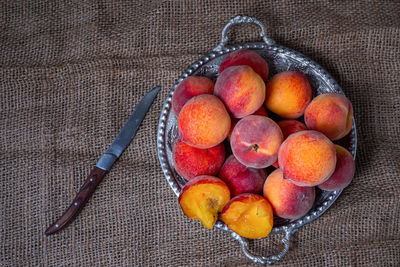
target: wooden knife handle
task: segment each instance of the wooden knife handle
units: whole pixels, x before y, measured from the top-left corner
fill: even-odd
[[[95,166],[90,173],[87,179],[80,189],[78,193],[70,206],[57,221],[54,222],[45,232],[46,235],[50,235],[62,229],[71,222],[84,206],[95,190],[98,184],[101,182],[107,171],[99,168]]]

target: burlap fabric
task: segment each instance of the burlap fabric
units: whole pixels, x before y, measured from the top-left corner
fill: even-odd
[[[77,1],[70,3],[62,1],[9,1],[1,4],[0,14],[1,28],[0,74],[1,102],[1,169],[1,203],[0,266],[7,266],[245,266],[251,264],[228,234],[219,230],[207,230],[198,223],[185,218],[161,171],[156,152],[157,123],[162,105],[172,85],[188,65],[210,51],[219,41],[222,28],[230,18],[238,13],[257,17],[266,25],[269,36],[279,43],[300,51],[321,64],[335,77],[354,105],[358,134],[357,171],[354,180],[327,213],[295,234],[291,249],[279,266],[399,266],[400,262],[400,146],[400,4],[396,1],[342,1],[338,2],[256,1],[112,1],[105,2]],[[45,236],[44,231],[67,207],[93,165],[112,141],[140,98],[152,87],[160,84],[163,88],[151,108],[132,143],[112,169],[80,215],[67,229],[53,236]],[[235,28],[231,33],[235,42],[258,41],[258,28],[251,26]],[[266,255],[280,250],[279,236],[253,242],[252,249]]]

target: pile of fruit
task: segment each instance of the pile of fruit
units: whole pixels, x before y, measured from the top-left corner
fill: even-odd
[[[342,94],[328,93],[312,98],[312,89],[305,75],[299,72],[287,71],[276,74],[267,81],[269,70],[267,62],[258,54],[251,50],[238,50],[226,56],[220,66],[219,75],[215,83],[206,77],[190,76],[182,81],[177,87],[172,98],[172,108],[178,119],[179,137],[175,141],[173,149],[173,158],[176,171],[188,181],[180,193],[179,204],[187,217],[201,221],[205,227],[211,229],[221,213],[221,218],[229,229],[246,238],[263,238],[269,234],[273,226],[274,215],[287,219],[296,219],[305,215],[311,208],[315,200],[315,185],[324,190],[338,190],[348,186],[354,176],[355,166],[353,157],[346,149],[331,142],[341,139],[350,132],[353,121],[353,109],[350,101]],[[302,118],[305,124],[297,119]]]

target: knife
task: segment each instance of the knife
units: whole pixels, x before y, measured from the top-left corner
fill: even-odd
[[[110,169],[113,164],[119,157],[134,137],[140,125],[161,87],[157,86],[145,95],[137,105],[135,109],[113,142],[99,160],[80,189],[69,208],[64,212],[62,216],[51,225],[45,232],[46,235],[50,235],[64,228],[71,222],[84,206],[95,190],[97,186],[102,180],[105,175]]]

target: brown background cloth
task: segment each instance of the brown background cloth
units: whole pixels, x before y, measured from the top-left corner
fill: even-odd
[[[166,182],[159,164],[156,149],[157,124],[163,102],[175,81],[190,64],[212,50],[220,40],[221,30],[230,18],[238,14],[254,15],[266,25],[268,35],[278,43],[302,52],[325,67],[340,84],[354,106],[358,135],[357,170],[354,180],[329,210],[318,219],[302,228],[294,236],[290,251],[278,266],[400,266],[400,139],[400,5],[398,1],[189,1],[182,1],[36,1],[9,1],[0,5],[1,39],[0,61],[1,141],[1,203],[0,266],[33,266],[244,266],[252,264],[241,252],[238,243],[222,230],[207,230],[198,223],[185,217],[179,207],[176,197]],[[46,237],[43,232],[67,207],[93,165],[109,145],[139,100],[149,89],[160,84],[163,89],[158,95],[132,143],[114,166],[77,219],[65,230],[53,236]],[[281,247],[279,235],[252,242],[251,249],[265,255],[278,252]],[[257,26],[241,26],[232,29],[233,42],[239,43],[259,40]]]

